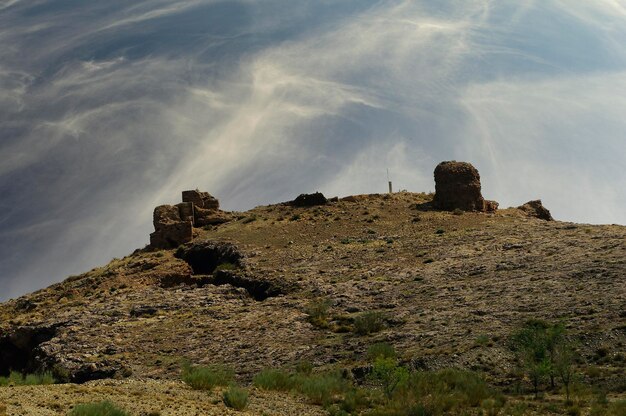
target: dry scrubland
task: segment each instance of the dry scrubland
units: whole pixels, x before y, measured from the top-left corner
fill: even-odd
[[[286,205],[263,206],[234,216],[231,222],[196,230],[193,245],[205,240],[233,243],[244,257],[239,265],[217,259],[203,266],[218,270],[204,275],[176,256],[177,250],[140,250],[127,257],[0,306],[0,353],[22,355],[18,370],[29,372],[45,367],[57,377],[87,384],[0,387],[0,415],[3,403],[9,415],[66,414],[73,404],[108,399],[135,415],[231,414],[236,411],[223,405],[223,386],[206,391],[194,390],[180,381],[184,360],[195,365],[223,365],[233,368],[237,384],[250,388],[248,414],[340,414],[341,402],[359,386],[370,396],[352,412],[365,414],[378,407],[379,414],[566,414],[623,414],[620,405],[626,394],[626,226],[600,226],[542,221],[515,209],[498,210],[495,214],[425,210],[433,195],[404,193],[389,195],[361,195],[318,207],[298,208]],[[398,354],[388,365],[393,376],[394,371],[429,374],[452,367],[476,372],[493,391],[476,403],[436,407],[437,392],[428,390],[421,409],[398,390],[385,396],[385,379],[372,374],[376,359],[367,351],[380,342],[390,346]],[[520,368],[518,355],[511,349],[511,338],[529,319],[562,324],[573,351],[574,375],[571,403],[564,403],[560,379],[552,389],[548,377],[541,378],[539,399],[533,399],[532,378]],[[255,375],[267,368],[293,369],[303,361],[313,364],[312,375],[337,371],[351,387],[334,392],[320,404],[294,385],[279,392],[252,386]],[[410,401],[415,413],[381,413],[388,399]],[[8,371],[7,359],[0,371]]]

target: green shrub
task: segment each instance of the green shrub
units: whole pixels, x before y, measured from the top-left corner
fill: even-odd
[[[518,402],[517,403],[513,403],[507,404],[502,410],[503,415],[517,416],[523,416],[528,414],[528,404],[523,402]]]
[[[378,343],[371,345],[368,349],[367,355],[369,360],[373,362],[378,358],[389,358],[396,359],[397,355],[394,347],[386,343]]]
[[[15,386],[28,385],[45,385],[54,384],[56,381],[51,372],[38,373],[25,375],[19,372],[11,371],[9,377],[0,377],[0,386],[6,386],[11,385]]]
[[[331,403],[331,400],[334,396],[346,391],[349,387],[347,381],[338,374],[331,373],[327,374],[312,375],[308,377],[302,377],[297,380],[296,386],[296,390],[308,397],[313,404],[322,405],[327,405]]]
[[[395,358],[377,357],[372,368],[371,378],[379,382],[387,399],[391,399],[397,388],[407,382],[409,378],[409,373],[407,369],[401,366],[399,366]]]
[[[257,217],[253,215],[248,217],[247,217],[242,220],[243,225],[244,224],[248,224],[253,222],[257,220]]]
[[[578,406],[574,405],[572,405],[566,408],[566,415],[571,416],[580,416],[581,414],[581,410]]]
[[[327,299],[319,299],[309,303],[305,308],[305,312],[308,316],[307,320],[313,325],[319,328],[329,328],[328,319],[328,311],[330,307],[330,301]]]
[[[336,404],[333,405],[326,408],[327,411],[329,416],[350,416],[350,413],[342,409]]]
[[[354,319],[354,332],[360,335],[367,335],[373,333],[378,332],[384,328],[385,322],[385,318],[384,314],[379,312],[370,311],[362,314]]]
[[[240,388],[236,386],[230,386],[227,390],[223,392],[223,401],[226,406],[238,410],[242,410],[246,408],[248,403],[248,397],[249,395],[247,390]]]
[[[24,376],[22,373],[15,371],[11,371],[8,377],[8,383],[11,385],[23,385],[24,380]]]
[[[198,390],[210,390],[216,386],[226,386],[233,380],[234,374],[233,370],[220,366],[192,366],[187,364],[183,366],[182,376],[182,380],[192,388]]]
[[[313,369],[313,365],[311,362],[307,361],[301,361],[297,363],[295,367],[296,373],[300,374],[309,375],[312,373]]]
[[[352,414],[364,409],[371,408],[372,402],[369,392],[367,390],[360,388],[352,388],[345,394],[343,399],[339,405],[339,408],[344,412],[348,414]]]
[[[56,382],[51,372],[43,372],[45,373],[33,374],[29,374],[25,376],[24,381],[24,385],[48,385],[53,384]]]
[[[254,377],[253,384],[257,387],[267,390],[288,391],[294,388],[296,381],[296,379],[294,375],[279,369],[264,369]]]
[[[626,400],[621,400],[611,403],[608,407],[607,412],[607,416],[617,416],[626,415]]]
[[[267,369],[262,371],[254,377],[253,383],[257,387],[268,390],[289,391],[296,391],[306,396],[313,404],[326,405],[330,404],[332,397],[348,390],[350,386],[346,380],[338,373],[311,374],[293,373],[275,369]]]
[[[68,416],[130,416],[130,414],[121,409],[112,403],[108,401],[104,401],[102,402],[94,403],[80,404],[74,407],[68,414]]]
[[[477,336],[475,341],[475,345],[478,346],[484,346],[488,344],[490,339],[488,335],[480,334],[482,335]]]

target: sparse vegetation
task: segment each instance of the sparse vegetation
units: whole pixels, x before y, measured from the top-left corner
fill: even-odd
[[[357,202],[343,201],[313,210],[279,205],[272,209],[258,208],[244,214],[240,220],[193,231],[198,239],[232,242],[249,258],[242,262],[226,257],[213,262],[211,272],[190,272],[186,264],[173,257],[173,250],[143,251],[83,275],[2,306],[3,330],[69,320],[44,348],[52,363],[69,357],[108,371],[107,362],[132,367],[136,375],[128,380],[31,388],[0,388],[0,402],[8,406],[7,414],[27,413],[32,403],[41,402],[49,411],[64,414],[77,399],[87,403],[108,398],[137,416],[174,405],[196,407],[196,413],[232,412],[237,405],[237,393],[227,394],[232,388],[249,389],[247,413],[281,415],[319,413],[310,403],[320,403],[331,415],[381,415],[552,416],[561,415],[608,416],[625,415],[626,369],[624,312],[618,309],[623,261],[617,255],[623,241],[621,228],[588,226],[583,234],[562,224],[528,221],[513,209],[494,216],[467,212],[462,216],[430,209],[425,198],[420,213],[408,211],[409,199],[395,194],[380,208],[381,197],[358,197]],[[180,356],[234,363],[242,369],[241,380],[249,380],[250,373],[271,360],[290,367],[264,370],[253,378],[254,388],[232,386],[232,370],[224,378],[220,367],[191,366],[182,374],[187,384],[170,380],[178,374]],[[0,385],[36,384],[34,377],[7,373]],[[256,293],[270,293],[264,285],[280,284],[284,291],[269,300],[255,303]],[[56,380],[75,380],[76,365],[68,365],[64,375],[52,368]],[[90,352],[96,325],[101,325],[106,342]],[[184,286],[155,287],[172,274]],[[151,307],[158,311],[129,319],[132,310]],[[515,326],[537,313],[547,321]],[[145,388],[169,402],[144,400]],[[371,225],[364,222],[380,211],[383,219]],[[255,214],[258,221],[248,226],[241,221]],[[460,366],[457,370],[425,371],[447,366]],[[237,274],[208,275],[237,268]],[[102,313],[81,316],[86,307]],[[295,212],[303,217],[297,222],[288,222]],[[563,251],[562,234],[572,248]],[[313,360],[315,367],[309,362],[295,363],[300,357]],[[72,348],[62,351],[65,342],[72,342]],[[563,319],[563,325],[554,325],[555,319]],[[194,391],[189,386],[214,392]],[[434,232],[446,229],[440,238]],[[93,330],[81,331],[93,323]]]
[[[370,414],[377,415],[427,415],[466,414],[470,408],[477,408],[481,406],[495,415],[503,406],[505,401],[502,395],[491,389],[483,379],[475,373],[452,369],[436,372],[419,372],[411,374],[404,383],[399,384],[392,393],[388,402]]]
[[[130,416],[130,414],[125,411],[109,401],[101,401],[103,402],[80,404],[75,406],[68,414],[68,416]]]
[[[217,386],[226,386],[233,380],[234,374],[233,370],[222,366],[193,366],[187,363],[183,365],[182,376],[182,380],[191,387],[196,390],[210,390]]]
[[[479,409],[488,415],[498,415],[506,402],[503,395],[488,385],[482,377],[475,373],[461,370],[449,369],[436,372],[411,372],[397,361],[397,354],[390,344],[378,343],[369,347],[367,355],[372,365],[365,387],[356,387],[339,373],[330,372],[307,375],[272,369],[264,370],[255,377],[254,384],[258,387],[270,390],[289,391],[297,392],[307,397],[311,403],[323,405],[331,415],[340,415],[361,414],[365,411],[369,415],[425,415],[464,414],[470,409]]]

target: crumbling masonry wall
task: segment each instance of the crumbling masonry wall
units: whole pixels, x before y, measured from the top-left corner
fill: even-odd
[[[208,193],[195,190],[182,191],[182,202],[175,205],[163,205],[155,207],[153,215],[153,223],[155,230],[150,236],[150,246],[158,249],[170,249],[189,242],[193,239],[193,227],[200,227],[220,224],[230,220],[229,214],[219,210],[219,201]]]

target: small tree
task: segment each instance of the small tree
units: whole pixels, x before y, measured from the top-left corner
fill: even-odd
[[[551,365],[549,371],[551,389],[555,388],[556,367],[555,363],[557,359],[556,355],[558,349],[562,349],[566,342],[565,335],[565,328],[563,324],[557,323],[546,328],[546,348]]]
[[[555,372],[558,376],[563,384],[566,394],[566,401],[570,402],[570,386],[575,374],[574,367],[575,355],[571,343],[564,338],[561,342],[555,345],[553,367]]]
[[[512,340],[512,345],[517,355],[519,363],[532,383],[535,398],[538,398],[539,387],[543,380],[551,371],[551,364],[548,350],[547,331],[549,325],[543,321],[535,320],[527,322],[520,330],[513,335]]]
[[[387,399],[391,399],[396,388],[402,384],[407,382],[409,378],[409,373],[407,369],[399,365],[398,364],[395,358],[379,356],[379,357],[375,359],[372,369],[371,377],[375,380],[379,382]]]
[[[513,335],[512,344],[522,368],[532,383],[536,399],[542,380],[549,376],[551,387],[555,388],[555,378],[559,378],[565,387],[567,399],[569,402],[570,387],[574,374],[573,366],[574,358],[572,346],[566,335],[565,327],[560,323],[552,325],[539,320],[531,320],[526,322],[522,328]]]

